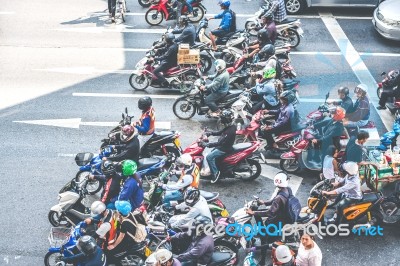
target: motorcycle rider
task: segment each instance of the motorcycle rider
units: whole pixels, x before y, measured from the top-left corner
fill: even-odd
[[[202,216],[206,217],[212,221],[212,216],[207,203],[206,199],[200,195],[200,191],[195,188],[190,188],[185,191],[184,198],[184,202],[175,206],[175,209],[180,210],[184,210],[189,208],[189,212],[182,215],[178,215],[171,217],[170,221],[171,227],[175,228],[179,228],[182,226],[190,226],[192,220],[201,215]]]
[[[182,154],[176,161],[178,173],[180,172],[180,176],[177,182],[172,184],[170,183],[166,184],[162,184],[162,188],[166,191],[165,192],[163,203],[168,207],[170,207],[170,201],[176,201],[184,199],[184,193],[189,187],[198,188],[199,184],[200,175],[199,174],[199,170],[198,166],[194,163],[192,163],[192,158],[190,154]]]
[[[276,248],[275,253],[276,260],[282,264],[280,265],[289,266],[299,266],[295,260],[294,254],[292,252],[289,248],[289,247],[283,244],[284,245],[280,245]]]
[[[296,257],[296,265],[299,266],[321,266],[322,264],[322,253],[319,247],[312,236],[305,233],[301,237],[301,241]]]
[[[165,77],[160,73],[162,72],[164,73],[169,69],[173,67],[177,66],[178,45],[174,42],[175,40],[175,35],[172,33],[167,33],[164,38],[164,39],[166,43],[166,47],[157,50],[157,53],[162,55],[148,59],[151,61],[160,61],[160,63],[158,67],[154,69],[153,73],[157,78],[159,81],[161,85],[161,87],[167,87],[170,85],[169,84]]]
[[[213,79],[212,83],[205,85],[200,86],[200,90],[206,90],[211,92],[205,99],[205,103],[210,109],[209,115],[212,117],[218,117],[221,112],[216,103],[216,102],[224,97],[228,93],[229,87],[229,74],[226,69],[226,62],[221,59],[217,59],[214,63],[217,72]]]
[[[336,101],[328,100],[327,103],[332,104],[337,106],[341,106],[346,112],[346,113],[352,110],[353,106],[353,102],[351,98],[349,96],[349,89],[346,87],[341,87],[338,89],[338,93],[340,100],[341,101]]]
[[[129,160],[133,160],[137,162],[139,160],[140,150],[140,144],[138,135],[135,135],[135,129],[133,126],[129,125],[125,125],[122,129],[122,140],[125,144],[115,145],[111,145],[112,148],[117,150],[118,152],[109,156],[110,157],[103,157],[102,160],[118,161]]]
[[[378,110],[382,110],[386,109],[386,104],[387,100],[389,97],[393,97],[397,98],[400,97],[400,70],[394,70],[387,73],[390,78],[388,82],[390,87],[390,90],[386,90],[382,91],[381,96],[379,101],[379,105],[377,108]]]
[[[364,162],[363,160],[364,146],[363,146],[367,141],[369,137],[369,133],[366,131],[361,131],[355,136],[351,137],[346,146],[345,155],[345,160],[348,161],[356,162],[359,166],[370,163],[372,162]]]
[[[223,11],[213,17],[208,18],[208,20],[217,19],[222,19],[220,24],[218,28],[210,32],[209,36],[212,43],[212,46],[215,51],[217,49],[216,44],[216,37],[221,38],[225,36],[231,32],[232,25],[231,24],[235,21],[231,21],[233,20],[232,14],[229,8],[230,6],[230,0],[220,0],[218,3],[220,7]]]
[[[355,88],[354,93],[356,94],[357,98],[356,102],[354,104],[352,111],[346,115],[346,119],[343,124],[347,127],[362,127],[368,124],[369,119],[370,115],[370,104],[369,99],[367,96],[367,86],[364,84],[360,84]]]
[[[216,159],[232,151],[232,146],[234,143],[236,135],[236,127],[233,123],[234,115],[231,110],[224,110],[221,114],[220,118],[221,122],[224,126],[224,129],[216,132],[206,132],[205,134],[208,136],[212,135],[213,136],[220,136],[217,142],[211,143],[199,143],[199,145],[204,147],[215,148],[207,155],[206,159],[209,165],[211,173],[211,183],[214,183],[218,181],[220,174],[216,165]]]
[[[104,254],[101,248],[97,246],[96,241],[93,237],[86,235],[81,237],[80,237],[76,246],[81,253],[68,257],[61,257],[60,260],[65,263],[83,266],[106,266],[107,264],[106,256]]]
[[[174,259],[173,256],[172,252],[166,249],[162,248],[159,248],[155,253],[155,258],[159,266],[180,266],[182,265],[179,260],[178,261],[175,257]]]
[[[261,83],[261,79],[257,78],[255,87],[257,95],[263,97],[262,100],[257,103],[255,103],[249,111],[253,115],[259,111],[263,109],[267,109],[269,110],[273,109],[277,109],[281,106],[276,96],[277,92],[274,81],[274,80],[271,79],[275,76],[276,73],[274,68],[264,71],[263,79],[264,77],[265,82]]]
[[[257,34],[257,40],[248,47],[249,50],[254,50],[249,54],[244,54],[243,56],[246,58],[251,58],[262,49],[265,45],[272,44],[272,43],[268,35],[268,31],[265,29],[261,29]]]
[[[141,149],[153,135],[155,130],[155,111],[153,107],[152,106],[152,100],[149,96],[145,96],[141,98],[140,98],[138,102],[138,107],[142,112],[142,114],[139,120],[134,126],[138,131],[138,135],[139,145],[140,149]]]
[[[285,20],[287,17],[286,9],[284,0],[273,0],[269,2],[271,2],[271,6],[270,9],[263,15],[266,16],[272,14],[275,22],[278,24]]]
[[[291,188],[289,186],[289,178],[285,172],[280,172],[275,175],[274,180],[274,185],[278,188],[278,192],[272,200],[266,201],[258,200],[259,205],[271,206],[268,210],[259,211],[253,211],[250,209],[245,210],[249,215],[253,215],[257,222],[263,224],[262,218],[267,216],[267,220],[265,222],[265,227],[269,224],[273,224],[277,225],[280,221],[283,227],[289,220],[289,217],[287,217],[286,210],[285,212],[289,196],[293,195]],[[267,247],[267,243],[275,242],[276,237],[268,237],[268,234],[264,234],[266,235],[261,237],[261,246],[255,247],[251,249],[256,250],[261,249],[261,256],[260,265],[265,265]]]
[[[195,26],[191,23],[189,23],[189,20],[187,16],[183,15],[179,17],[179,29],[176,29],[171,32],[174,34],[180,34],[180,36],[175,39],[175,43],[187,43],[191,46],[195,45],[196,34],[196,30]],[[190,1],[192,0],[187,0]]]
[[[188,266],[207,265],[211,260],[214,250],[214,241],[212,235],[206,235],[203,228],[212,222],[204,217],[199,218],[201,219],[196,219],[192,224],[192,229],[187,232],[180,233],[176,234],[170,238],[174,253],[180,253],[175,257],[181,262],[182,266]],[[183,253],[179,251],[184,250]]]
[[[273,15],[271,14],[267,14],[263,16],[262,17],[262,21],[263,29],[266,29],[268,32],[268,36],[272,43],[273,44],[274,44],[278,34],[277,32],[276,25],[273,19]]]
[[[290,131],[292,126],[291,125],[292,120],[294,116],[294,108],[290,101],[290,91],[283,91],[279,97],[281,105],[280,109],[274,110],[264,110],[264,113],[269,114],[278,114],[278,117],[272,125],[266,126],[265,125],[260,128],[262,133],[268,144],[265,148],[267,150],[271,148],[278,148],[278,146],[275,142],[273,135],[274,134],[285,131]]]
[[[334,217],[328,221],[331,223],[335,223],[338,225],[340,224],[343,216],[343,211],[346,207],[350,205],[358,202],[362,199],[363,195],[361,189],[361,184],[358,173],[358,166],[356,162],[345,162],[342,166],[347,175],[343,179],[338,182],[336,182],[332,185],[337,189],[330,191],[321,191],[322,195],[340,195],[341,199],[337,205],[336,214],[336,218]]]
[[[131,205],[133,210],[139,207],[143,201],[144,193],[142,187],[142,182],[140,176],[136,173],[137,169],[137,163],[131,160],[125,160],[122,164],[122,175],[126,178],[117,200],[124,201],[122,200],[129,201]]]
[[[146,222],[141,214],[138,216],[139,212],[132,213],[132,208],[131,204],[127,201],[116,201],[115,205],[117,210],[120,215],[120,230],[117,238],[114,244],[109,245],[107,248],[107,256],[115,257],[115,255],[128,250],[131,247],[145,240],[147,233],[145,226]]]

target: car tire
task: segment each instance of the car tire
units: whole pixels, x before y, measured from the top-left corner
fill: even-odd
[[[299,14],[306,8],[306,4],[305,0],[285,0],[286,9],[288,14],[291,15],[295,14]]]

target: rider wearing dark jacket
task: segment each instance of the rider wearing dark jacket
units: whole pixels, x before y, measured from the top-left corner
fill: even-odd
[[[175,39],[175,43],[188,43],[192,47],[195,43],[196,34],[196,30],[193,24],[189,23],[189,18],[188,20],[187,16],[183,15],[179,19],[180,28],[173,31],[171,32],[174,34],[180,34],[180,36]]]
[[[158,54],[162,54],[161,56],[157,56],[153,59],[161,62],[160,63],[158,67],[153,71],[153,73],[157,78],[163,86],[168,86],[168,83],[164,76],[160,72],[165,72],[169,69],[173,67],[177,66],[177,62],[178,46],[174,41],[175,40],[175,36],[173,33],[169,33],[164,37],[167,44],[168,45],[164,48],[160,48],[162,49],[158,50]]]
[[[351,98],[349,96],[349,89],[346,87],[341,87],[338,89],[338,93],[340,100],[341,101],[331,101],[334,105],[342,107],[346,112],[346,113],[351,112],[351,111],[353,108],[353,102]]]
[[[118,152],[115,154],[113,154],[107,158],[108,160],[115,161],[132,160],[136,162],[139,160],[140,151],[140,147],[139,143],[138,136],[134,134],[134,127],[130,125],[123,126],[122,133],[125,143],[120,145],[112,145],[113,149],[114,147]]]
[[[103,266],[107,265],[106,258],[101,248],[96,245],[96,241],[90,236],[86,235],[78,239],[77,248],[82,252],[76,255],[68,257],[62,257],[61,260],[62,261],[69,264],[77,264],[81,266]]]

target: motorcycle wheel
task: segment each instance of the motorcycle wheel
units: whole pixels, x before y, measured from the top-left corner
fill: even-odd
[[[254,22],[252,21],[247,21],[245,24],[245,28],[251,36],[257,36],[257,31],[254,29],[250,30],[250,28],[252,28],[256,26]]]
[[[289,43],[290,43],[292,48],[293,48],[297,47],[300,43],[300,37],[297,31],[292,29],[288,29],[287,32],[287,34],[289,38]]]
[[[298,161],[295,159],[281,159],[280,162],[280,168],[288,173],[295,173],[299,171],[300,170],[300,166]]]
[[[232,243],[226,240],[222,239],[217,239],[214,244],[214,251],[221,252],[227,252],[231,254],[236,254],[238,258],[238,256],[239,248]]]
[[[247,159],[247,163],[250,165],[251,171],[250,176],[247,178],[241,178],[245,181],[249,181],[254,180],[260,176],[261,172],[261,166],[259,162],[253,159]],[[255,170],[254,168],[255,166]]]
[[[94,195],[99,192],[102,188],[102,185],[100,181],[96,180],[92,180],[88,182],[86,188],[87,190],[90,195]],[[78,171],[75,178],[75,181],[80,182],[85,176],[90,174],[90,172],[86,171]]]
[[[176,100],[173,105],[173,111],[176,116],[180,119],[184,120],[188,120],[194,116],[196,112],[196,106],[192,103],[186,100],[186,97],[181,97]],[[180,111],[184,114],[179,114],[178,112]]]
[[[184,74],[183,79],[183,84],[184,88],[182,88],[184,92],[184,93],[189,92],[192,88],[195,81],[199,78],[196,72],[194,71],[188,71],[188,72]]]
[[[131,75],[129,78],[129,82],[131,86],[134,90],[140,91],[144,91],[149,85],[149,79],[144,75],[131,74]]]
[[[377,95],[379,99],[381,99],[381,95],[383,91],[383,89],[378,87],[377,90]]]
[[[131,255],[127,255],[122,258],[119,263],[120,265],[129,266],[144,265],[146,259],[144,255],[142,254],[129,254]]]
[[[166,146],[166,150],[167,154],[163,154],[166,155],[168,157],[170,162],[175,162],[177,158],[182,154],[180,152],[176,147],[172,146]]]
[[[55,227],[69,227],[71,224],[64,218],[60,218],[59,214],[55,211],[50,211],[48,214],[48,219],[51,225]]]
[[[295,14],[299,14],[305,7],[305,1],[303,0],[290,0],[286,1],[286,7],[287,13],[291,15]]]
[[[60,263],[60,258],[63,256],[58,252],[49,252],[45,255],[44,260],[44,265],[47,266],[55,266],[59,261]]]
[[[201,66],[200,70],[202,73],[206,73],[210,70],[212,65],[212,61],[210,57],[207,55],[202,55],[201,53],[200,58],[200,62]]]
[[[151,3],[151,1],[149,0],[138,0],[138,3],[143,7],[147,7],[145,8],[150,7]]]
[[[149,9],[146,13],[145,15],[145,19],[148,24],[152,26],[154,26],[158,25],[163,21],[164,17],[163,18],[163,13],[153,9]]]
[[[205,13],[204,9],[198,6],[199,7],[193,7],[193,15],[192,17],[188,17],[189,19],[192,23],[196,23],[203,19]]]

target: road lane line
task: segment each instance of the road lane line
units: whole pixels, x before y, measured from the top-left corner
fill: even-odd
[[[320,16],[326,27],[332,36],[340,50],[342,54],[357,77],[360,82],[366,84],[368,88],[368,94],[370,101],[377,112],[381,117],[382,121],[387,129],[392,128],[391,124],[393,119],[389,112],[381,112],[375,108],[378,104],[378,98],[376,94],[377,83],[370,72],[359,54],[349,40],[345,33],[331,13],[326,13],[320,12]]]
[[[16,13],[12,11],[0,11],[0,15],[12,15]]]

